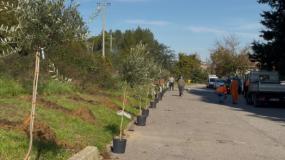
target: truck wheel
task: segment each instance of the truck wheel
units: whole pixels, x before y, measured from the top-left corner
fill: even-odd
[[[259,101],[257,100],[257,96],[256,95],[252,95],[252,100],[254,107],[259,107],[260,105]]]
[[[245,99],[247,104],[250,104],[249,101],[248,97],[246,95]]]
[[[247,104],[252,105],[253,103],[252,99],[252,95],[248,95],[247,94],[246,99]]]

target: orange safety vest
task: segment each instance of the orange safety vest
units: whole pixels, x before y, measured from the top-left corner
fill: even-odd
[[[227,90],[225,86],[221,86],[217,88],[216,91],[218,93],[222,93],[223,94],[227,93]]]

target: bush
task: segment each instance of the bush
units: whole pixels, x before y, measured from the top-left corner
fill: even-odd
[[[2,77],[0,75],[0,96],[16,96],[21,94],[24,93],[24,89],[23,88],[19,83],[14,80],[8,78]]]
[[[53,80],[49,80],[51,81],[48,81],[41,86],[39,87],[39,91],[43,94],[51,95],[52,94],[62,94],[71,93],[75,91],[76,90],[74,86],[72,84],[64,82]]]

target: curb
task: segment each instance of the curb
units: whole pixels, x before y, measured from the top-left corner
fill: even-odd
[[[82,150],[74,155],[70,158],[67,160],[100,160],[100,155],[97,147],[93,146],[88,146]]]

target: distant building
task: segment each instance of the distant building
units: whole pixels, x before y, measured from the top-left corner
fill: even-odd
[[[209,66],[210,68],[209,64],[208,64],[205,62],[201,62],[201,68],[204,70],[208,70]]]

